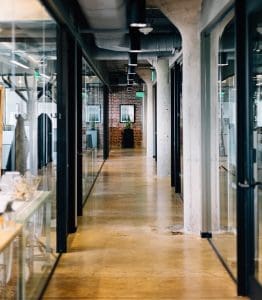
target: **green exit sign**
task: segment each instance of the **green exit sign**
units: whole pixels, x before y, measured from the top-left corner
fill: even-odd
[[[39,79],[40,75],[39,71],[37,69],[36,71],[35,69],[34,74],[35,79]]]
[[[144,92],[142,91],[137,91],[136,94],[136,98],[143,98],[144,96]]]

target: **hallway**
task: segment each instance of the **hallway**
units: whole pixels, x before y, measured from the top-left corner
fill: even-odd
[[[142,151],[129,149],[120,151],[111,151],[110,157],[105,163],[91,195],[85,205],[83,217],[79,217],[78,232],[70,237],[70,245],[68,253],[63,254],[44,295],[43,299],[94,299],[104,300],[115,299],[137,299],[141,300],[162,299],[236,299],[236,286],[222,266],[207,241],[195,236],[182,234],[180,230],[182,226],[182,203],[170,187],[169,179],[157,179],[155,175],[155,165],[153,159],[148,159]]]

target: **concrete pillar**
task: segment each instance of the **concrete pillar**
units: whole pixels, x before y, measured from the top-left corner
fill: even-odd
[[[165,58],[166,59],[158,59],[155,65],[156,69],[157,77],[157,175],[160,177],[169,176],[171,172],[171,105],[170,92],[169,69],[169,60]]]
[[[147,157],[153,158],[153,134],[154,136],[153,127],[153,90],[151,78],[151,71],[147,69],[138,69],[137,72],[139,76],[143,79],[146,84],[146,89],[145,98],[144,100],[146,104],[145,107],[147,108],[144,110],[146,115],[146,120],[145,124],[146,136],[145,134],[146,139],[145,143],[146,145],[146,149]]]
[[[183,125],[183,170],[184,226],[184,231],[199,233],[202,229],[202,192],[201,169],[201,108],[200,85],[200,41],[199,24],[201,5],[202,0],[189,0],[185,1],[177,0],[148,0],[147,4],[157,5],[161,10],[179,30],[182,36],[183,68],[183,96],[182,103]]]

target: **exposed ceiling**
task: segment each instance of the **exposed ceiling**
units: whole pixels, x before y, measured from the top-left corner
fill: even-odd
[[[128,0],[100,0],[96,1],[90,0],[78,0],[79,6],[86,19],[86,26],[81,28],[81,33],[83,37],[90,41],[94,42],[92,54],[94,58],[103,62],[108,70],[110,79],[112,84],[123,84],[126,80],[128,53],[130,49],[129,22],[130,9]],[[152,7],[146,7],[146,22],[153,30],[148,34],[140,33],[141,45],[141,51],[138,55],[138,67],[142,65],[143,68],[147,67],[151,67],[149,61],[160,57],[168,57],[173,56],[175,52],[181,48],[181,38],[180,34],[176,28],[163,14],[159,9]]]

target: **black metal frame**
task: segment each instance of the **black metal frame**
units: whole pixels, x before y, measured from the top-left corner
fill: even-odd
[[[252,157],[250,149],[252,149],[252,135],[250,131],[250,120],[252,113],[248,99],[248,66],[246,45],[248,36],[247,31],[246,4],[243,0],[235,2],[236,26],[236,76],[237,80],[236,84],[237,94],[237,142],[237,214],[237,267],[238,295],[248,295],[249,291],[249,277],[253,270],[252,259],[254,241],[254,237],[252,229],[253,227],[253,211],[252,190],[244,188],[239,185],[239,182],[252,182],[253,176],[251,167],[252,165]]]
[[[104,138],[104,145],[103,152],[104,160],[106,160],[109,156],[109,150],[110,152],[109,143],[109,92],[107,87],[105,85],[104,88],[104,100],[103,111],[104,115],[103,116],[104,124],[103,122]]]
[[[154,140],[153,151],[153,157],[157,162],[157,84],[156,82],[153,86],[153,133],[154,137],[153,142]]]
[[[83,196],[82,191],[83,187],[82,176],[83,176],[82,171],[83,166],[82,155],[82,52],[80,47],[78,45],[77,50],[77,70],[76,75],[77,99],[76,103],[77,109],[77,215],[82,217],[83,213]]]
[[[78,180],[77,175],[76,169],[77,161],[77,136],[76,132],[77,126],[77,81],[76,83],[77,75],[77,44],[75,39],[69,34],[67,34],[68,44],[69,45],[67,61],[68,81],[67,86],[62,87],[68,89],[68,109],[67,113],[68,123],[68,155],[69,161],[68,170],[69,174],[68,175],[70,179],[68,201],[68,233],[72,233],[76,231],[77,227],[76,208],[76,201],[77,194],[76,190],[77,186],[76,180]]]
[[[182,193],[181,180],[181,134],[180,129],[181,113],[180,108],[181,110],[181,102],[182,80],[182,68],[181,64],[176,62],[174,66],[171,70],[171,186],[175,188],[176,193]]]
[[[253,111],[252,94],[252,65],[253,67],[252,54],[251,34],[253,19],[253,14],[262,10],[262,3],[258,0],[237,0],[236,4],[237,52],[237,87],[238,91],[237,98],[240,111],[238,111],[238,117],[241,121],[239,125],[238,144],[238,157],[244,161],[246,157],[245,166],[239,167],[237,182],[243,183],[245,179],[249,183],[253,182],[255,156],[253,148]],[[238,293],[241,295],[249,295],[253,299],[262,299],[262,287],[255,277],[255,235],[254,186],[250,185],[246,188],[238,186],[238,194],[240,202],[238,203],[239,209],[242,214],[238,216],[239,231],[241,228],[243,236],[239,233],[238,250],[239,255],[238,260],[239,277],[238,282]],[[242,126],[246,126],[244,133],[248,137],[241,135]],[[242,283],[245,287],[240,287]],[[242,247],[246,248],[244,251]]]
[[[175,118],[176,120],[175,113],[175,68],[174,66],[171,70],[171,186],[174,187],[175,187],[175,175],[176,171],[175,169],[176,167],[175,160]]]
[[[67,222],[68,212],[69,178],[68,177],[68,151],[65,150],[68,149],[68,119],[67,115],[68,107],[68,91],[69,90],[62,88],[68,84],[67,59],[67,53],[68,46],[66,29],[62,26],[58,24],[57,37],[57,113],[58,117],[57,122],[57,194],[57,252],[61,253],[67,251],[67,242],[68,226]]]

